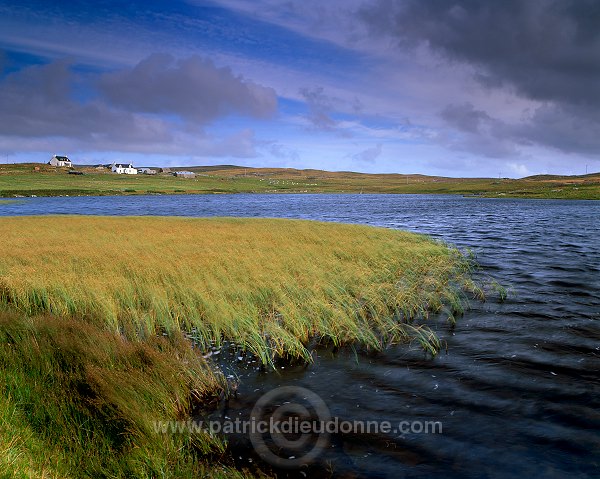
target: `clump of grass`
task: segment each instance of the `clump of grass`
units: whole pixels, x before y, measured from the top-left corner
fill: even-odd
[[[289,220],[217,218],[206,219],[174,218],[59,217],[3,218],[0,223],[4,254],[0,260],[0,303],[12,307],[28,315],[46,313],[64,317],[84,318],[101,329],[130,338],[149,338],[161,332],[173,333],[194,328],[202,346],[227,338],[241,344],[268,364],[279,354],[311,360],[306,344],[315,336],[338,345],[353,342],[378,349],[390,343],[415,339],[432,354],[441,349],[438,339],[421,321],[431,312],[446,308],[450,316],[461,313],[464,303],[464,287],[469,287],[470,262],[453,248],[420,235],[373,227]]]
[[[506,301],[509,296],[514,294],[512,288],[507,287],[497,282],[496,280],[492,279],[489,283],[489,288],[492,292],[496,293],[498,297],[500,302]]]
[[[224,446],[220,440],[207,434],[155,434],[152,425],[153,420],[177,420],[186,417],[194,400],[205,400],[223,387],[222,377],[217,376],[181,336],[147,338],[144,342],[133,342],[81,320],[58,318],[47,315],[31,318],[15,313],[1,313],[0,318],[0,467],[3,477],[171,477],[242,476],[234,470],[221,466],[202,463],[196,451],[223,452]]]

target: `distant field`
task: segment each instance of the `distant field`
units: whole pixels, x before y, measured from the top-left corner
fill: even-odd
[[[75,171],[82,171],[84,175],[70,175],[66,168],[55,168],[39,164],[0,165],[0,197],[31,196],[161,194],[257,193],[377,193],[413,194],[417,193],[473,195],[487,197],[546,198],[573,199],[600,199],[600,173],[578,176],[558,176],[542,175],[515,180],[511,179],[434,177],[421,175],[377,174],[366,174],[350,172],[331,172],[319,170],[252,168],[229,166],[191,167],[179,168],[196,172],[198,176],[194,179],[177,178],[169,174],[147,175],[119,175],[85,166],[75,167]]]

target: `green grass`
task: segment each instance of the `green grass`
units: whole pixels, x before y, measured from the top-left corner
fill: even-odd
[[[207,400],[224,387],[223,379],[215,374],[182,336],[174,334],[169,338],[155,337],[140,341],[129,341],[121,336],[104,331],[85,321],[41,315],[30,318],[16,312],[0,314],[0,478],[44,477],[53,478],[184,477],[243,477],[240,473],[222,465],[202,461],[202,452],[220,453],[225,449],[222,441],[206,434],[194,433],[168,435],[154,433],[152,422],[156,420],[179,420],[188,416],[193,403]]]
[[[0,197],[28,196],[87,195],[122,195],[155,193],[166,194],[251,193],[335,193],[452,194],[491,197],[586,199],[600,199],[600,174],[573,176],[539,176],[520,179],[464,178],[453,178],[418,175],[383,174],[365,174],[349,172],[330,172],[318,170],[309,170],[227,167],[185,167],[199,174],[195,179],[177,178],[167,174],[150,175],[119,175],[89,167],[77,167],[84,175],[69,175],[66,168],[56,168],[38,164],[0,165]]]
[[[470,279],[471,263],[456,250],[420,235],[372,227],[292,220],[47,216],[0,218],[3,253],[0,260],[0,470],[4,477],[239,477],[243,475],[213,460],[225,451],[222,440],[202,434],[155,434],[151,421],[186,419],[193,404],[204,404],[228,389],[225,382],[192,347],[185,333],[194,331],[203,348],[230,338],[269,364],[278,356],[311,360],[308,344],[315,340],[340,345],[353,342],[377,350],[399,341],[414,341],[430,353],[438,352],[442,344],[424,322],[430,312],[445,312],[451,321],[465,306],[465,290],[481,293]]]

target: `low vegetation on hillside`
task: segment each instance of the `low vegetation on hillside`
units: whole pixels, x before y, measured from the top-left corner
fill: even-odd
[[[496,178],[454,178],[417,175],[385,174],[366,174],[350,172],[332,172],[317,170],[250,168],[227,166],[178,168],[196,172],[196,178],[177,178],[168,173],[160,173],[156,175],[119,175],[104,169],[80,166],[74,169],[82,175],[68,174],[68,168],[58,168],[37,164],[17,164],[13,165],[0,165],[0,197],[28,196],[166,194],[239,193],[334,193],[453,194],[492,197],[555,198],[574,199],[600,199],[600,174],[576,176],[539,176],[520,179]]]

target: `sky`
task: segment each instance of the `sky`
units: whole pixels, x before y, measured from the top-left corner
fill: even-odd
[[[537,174],[582,174],[600,171],[600,5],[597,0],[254,0],[4,1],[0,0],[0,162],[47,162],[53,154],[68,155],[76,165],[131,161],[137,166],[173,166],[230,164],[259,167],[283,167],[473,177],[521,177]]]

